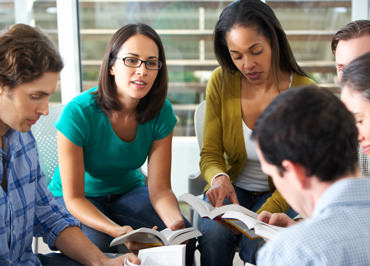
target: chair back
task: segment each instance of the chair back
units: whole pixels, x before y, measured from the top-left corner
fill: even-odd
[[[51,179],[58,164],[57,139],[57,130],[54,125],[54,123],[59,116],[64,106],[65,105],[61,105],[49,106],[49,114],[46,116],[42,116],[36,124],[32,128],[32,132],[34,135],[37,143],[39,154],[40,166],[46,177],[47,185]]]
[[[203,133],[204,117],[205,113],[206,101],[202,101],[198,106],[195,111],[194,114],[194,123],[195,131],[200,151],[202,147],[203,137]]]
[[[195,111],[194,116],[194,122],[195,132],[197,139],[199,147],[200,152],[202,148],[203,137],[203,133],[204,117],[205,111],[206,101],[202,101],[198,106]],[[199,175],[193,175],[193,174],[189,176],[188,181],[188,190],[190,194],[197,195],[201,195],[205,186],[208,184],[206,182],[199,173]]]

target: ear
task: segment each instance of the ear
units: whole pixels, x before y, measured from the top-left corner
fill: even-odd
[[[288,160],[283,160],[282,165],[286,170],[286,174],[288,178],[292,178],[295,183],[302,189],[309,187],[309,181],[310,181],[306,174],[306,169],[301,165],[297,163],[294,163]]]
[[[109,73],[111,76],[115,76],[114,65],[111,67],[110,66]]]
[[[6,86],[0,86],[0,95],[3,95],[7,90],[8,92],[8,87]]]

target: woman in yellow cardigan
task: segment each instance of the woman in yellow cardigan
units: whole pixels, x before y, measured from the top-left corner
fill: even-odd
[[[314,83],[297,64],[281,25],[270,7],[259,0],[240,0],[232,3],[223,10],[216,25],[214,33],[214,48],[217,60],[221,66],[214,71],[209,81],[206,92],[206,108],[203,141],[200,165],[202,176],[209,183],[204,198],[217,208],[223,204],[232,203],[240,204],[254,211],[286,212],[290,207],[274,188],[266,175],[261,171],[260,164],[257,157],[255,144],[249,139],[257,118],[274,98],[283,91],[296,86],[306,85]],[[235,249],[241,238],[240,258],[246,262],[255,263],[255,253],[262,240],[251,240],[244,236],[236,235],[228,228],[213,220],[201,219],[200,226],[203,236],[200,240],[201,266],[232,265]]]

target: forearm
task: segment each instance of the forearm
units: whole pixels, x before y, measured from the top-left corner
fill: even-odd
[[[78,227],[66,227],[57,237],[55,243],[55,247],[62,252],[67,256],[79,262],[84,265],[103,265],[108,258],[90,241]]]
[[[117,224],[95,207],[88,199],[84,198],[74,198],[66,200],[65,198],[67,208],[73,216],[80,220],[84,224],[96,230],[107,234],[113,237],[120,236],[121,226]]]
[[[171,228],[174,226],[178,229],[184,227],[184,222],[179,207],[178,202],[176,198],[171,189],[162,189],[159,191],[154,191],[150,192],[150,199],[154,209],[160,217],[167,227]]]

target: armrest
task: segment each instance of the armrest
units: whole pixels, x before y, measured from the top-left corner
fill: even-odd
[[[188,189],[189,193],[195,195],[199,195],[203,193],[204,188],[207,184],[205,180],[202,177],[200,173],[200,172],[198,173],[189,175],[188,180]]]

